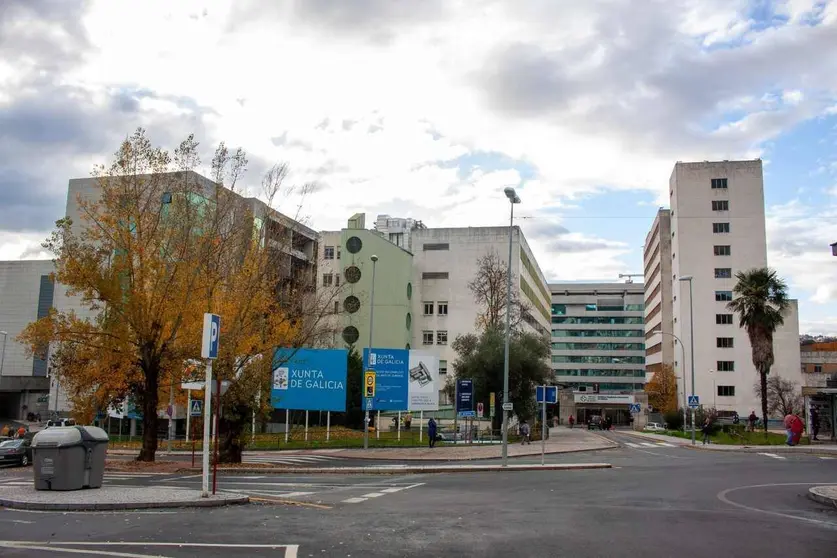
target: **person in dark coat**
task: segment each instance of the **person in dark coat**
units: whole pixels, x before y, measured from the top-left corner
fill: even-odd
[[[432,448],[435,446],[437,434],[437,424],[435,420],[431,417],[428,422],[429,447]]]

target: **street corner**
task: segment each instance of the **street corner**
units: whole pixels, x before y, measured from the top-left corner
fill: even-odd
[[[249,502],[248,496],[223,492],[203,498],[200,491],[180,488],[125,486],[104,486],[100,488],[74,491],[38,491],[32,485],[26,486],[6,486],[0,496],[0,506],[12,509],[47,511],[88,511],[149,509],[218,507],[236,504],[245,504]]]
[[[815,486],[808,489],[808,497],[812,500],[816,502],[836,508],[837,508],[837,485],[829,485],[825,486]]]

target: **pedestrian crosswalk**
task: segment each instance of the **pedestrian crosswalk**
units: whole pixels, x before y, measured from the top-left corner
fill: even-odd
[[[114,482],[121,483],[140,480],[150,479],[154,479],[158,477],[164,477],[168,475],[167,473],[144,472],[111,472],[109,471],[104,473],[104,482],[109,483]],[[33,484],[33,477],[31,476],[20,476],[0,477],[0,488],[6,486],[28,486]]]
[[[304,467],[316,467],[333,465],[337,465],[337,462],[343,459],[332,455],[314,454],[289,454],[267,455],[247,455],[245,454],[242,459],[242,463],[259,464],[294,465]]]
[[[676,445],[664,442],[641,442],[639,443],[625,442],[625,445],[632,448],[641,448],[645,447],[649,448],[668,447],[676,447]]]

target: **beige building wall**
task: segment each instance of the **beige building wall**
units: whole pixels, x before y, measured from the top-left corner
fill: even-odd
[[[671,251],[671,210],[661,208],[658,213],[646,238],[644,252],[645,302],[646,369],[650,380],[653,373],[659,370],[663,363],[674,364],[675,358],[675,351],[680,352],[676,339],[672,337],[673,329]]]

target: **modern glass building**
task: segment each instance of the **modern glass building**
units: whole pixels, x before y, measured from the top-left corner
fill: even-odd
[[[561,283],[549,285],[552,295],[551,328],[552,366],[556,381],[579,392],[624,394],[644,389],[645,380],[644,283]]]

